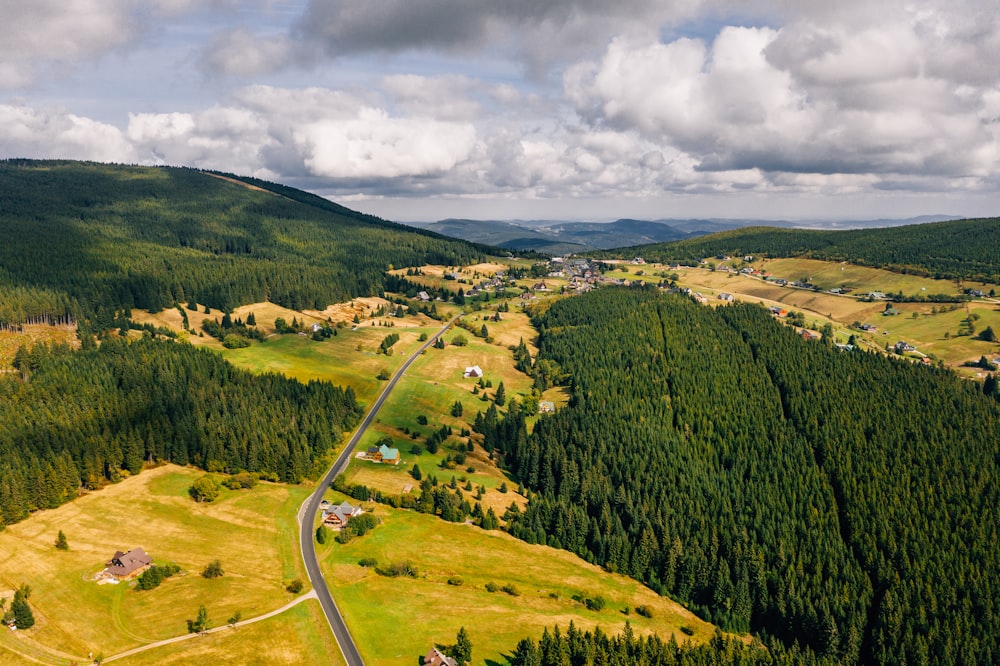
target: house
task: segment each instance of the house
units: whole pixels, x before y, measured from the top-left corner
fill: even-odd
[[[533,294],[529,292],[525,292],[521,293],[519,297],[522,300],[529,300],[533,298]]]
[[[116,551],[112,557],[106,564],[105,573],[109,574],[118,580],[129,580],[138,576],[152,566],[152,561],[150,557],[140,546],[127,552]]]
[[[430,295],[425,291],[421,291],[417,293],[417,298],[421,301],[426,302],[430,300]]]
[[[477,365],[471,366],[465,368],[463,375],[464,378],[479,378],[483,377],[483,370]]]
[[[804,339],[809,340],[816,340],[822,336],[817,332],[806,329],[801,329],[800,334]]]
[[[311,332],[315,333],[320,331],[322,330],[322,326],[317,323],[313,323],[310,328]]]
[[[554,412],[555,407],[553,402],[544,400],[538,402],[538,409],[539,413],[550,413]]]
[[[898,341],[894,346],[895,352],[901,354],[903,353],[916,351],[916,348],[912,345],[903,341]]]
[[[457,661],[451,657],[447,656],[437,648],[433,647],[423,659],[423,666],[458,666]]]
[[[875,325],[868,323],[866,323],[861,325],[861,330],[868,332],[874,332],[878,329]]]
[[[723,292],[723,293],[718,294],[718,299],[723,301],[730,302],[734,300],[734,296],[732,294]]]
[[[532,290],[535,291],[549,291],[548,285],[544,282],[540,282],[533,285]]]
[[[880,291],[873,291],[868,293],[867,297],[872,300],[878,300],[885,299],[886,297],[885,293]]]
[[[397,465],[400,461],[400,454],[398,449],[383,445],[379,447],[378,458],[382,463]]]
[[[899,314],[899,312],[895,307],[888,306],[882,313],[883,316],[894,316]]]
[[[322,516],[323,524],[330,528],[339,530],[346,526],[351,518],[363,513],[361,507],[351,505],[345,501],[340,504],[323,510]]]

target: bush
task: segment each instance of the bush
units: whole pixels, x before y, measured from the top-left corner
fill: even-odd
[[[224,571],[222,566],[220,560],[214,560],[206,566],[201,575],[207,579],[212,579],[220,577],[224,575]]]
[[[487,591],[492,593],[497,591],[500,588],[493,582],[490,582],[486,583],[485,588]]]
[[[644,617],[649,618],[653,618],[653,612],[651,608],[647,605],[641,605],[635,607],[636,613]]]
[[[366,557],[361,559],[358,563],[360,567],[367,568],[372,568],[377,567],[377,559],[373,557]]]
[[[197,502],[211,502],[218,498],[220,491],[220,485],[215,478],[209,475],[204,475],[194,482],[194,483],[189,489],[190,496]]]
[[[392,563],[383,568],[376,567],[375,571],[380,575],[387,577],[405,577],[416,578],[418,574],[416,567],[410,561],[405,561],[398,563]]]
[[[153,565],[138,577],[136,583],[136,591],[145,591],[154,589],[160,585],[163,580],[170,577],[180,571],[180,567],[174,564],[166,564],[162,565]]]
[[[520,596],[520,592],[514,585],[510,584],[505,584],[499,588],[500,590],[510,595],[515,597]]]
[[[222,344],[226,349],[236,349],[249,347],[251,343],[248,339],[236,334],[229,334],[224,337]]]
[[[376,375],[376,379],[382,381],[388,380],[390,378],[390,374],[387,369],[383,369]]]
[[[348,530],[356,536],[363,536],[373,529],[378,524],[378,520],[372,513],[364,513],[351,519],[346,528]]]
[[[304,585],[301,579],[297,578],[289,582],[286,586],[287,591],[293,594],[298,594],[303,590]]]
[[[591,598],[586,598],[584,601],[584,605],[590,610],[595,611],[599,611],[603,610],[606,605],[606,601],[602,596],[598,595],[598,596]]]
[[[250,489],[254,488],[258,480],[258,476],[247,472],[240,472],[229,477],[223,481],[223,485],[232,490],[245,489]]]
[[[456,576],[457,577],[452,577],[447,580],[448,584],[454,586],[460,586],[464,584],[464,579]]]

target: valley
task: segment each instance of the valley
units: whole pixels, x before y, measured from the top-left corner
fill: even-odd
[[[992,359],[1000,358],[996,271],[982,254],[974,276],[959,259],[878,266],[875,255],[838,256],[865,246],[853,236],[745,230],[660,246],[560,258],[510,257],[485,247],[409,231],[276,184],[212,178],[193,171],[47,165],[66,185],[39,215],[50,239],[73,229],[80,247],[55,244],[64,266],[22,244],[0,251],[0,299],[0,586],[7,615],[19,588],[34,612],[34,625],[0,633],[0,653],[15,663],[340,663],[340,652],[306,581],[296,514],[317,490],[327,502],[303,529],[365,663],[408,664],[436,646],[448,652],[460,632],[472,641],[476,663],[528,665],[531,646],[550,651],[568,634],[611,655],[642,650],[705,663],[963,663],[960,653],[988,662],[995,647],[998,483],[995,470],[1000,398]],[[140,547],[178,572],[150,591],[90,581],[116,550]],[[344,448],[363,415],[410,356],[414,358],[353,451]],[[771,252],[679,255],[749,240],[770,244]],[[21,200],[4,224],[28,236],[37,215]],[[350,463],[329,487],[316,482],[342,452]],[[978,226],[992,234],[992,221],[959,221],[953,243]],[[876,238],[924,238],[922,228],[877,231]],[[133,649],[186,634],[195,638],[130,654]],[[820,237],[812,253],[777,252]],[[217,631],[199,635],[201,606]],[[217,559],[225,575],[201,575]],[[451,320],[440,341],[420,351]],[[200,207],[214,224],[198,225]],[[89,191],[73,179],[87,172]],[[373,255],[353,261],[374,241]]]

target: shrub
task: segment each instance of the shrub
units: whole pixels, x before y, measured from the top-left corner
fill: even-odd
[[[347,526],[347,530],[357,536],[363,536],[373,529],[378,524],[378,520],[372,513],[365,513],[351,519]]]
[[[448,584],[454,586],[460,586],[464,584],[464,579],[456,576],[457,577],[452,577],[447,580]]]
[[[595,611],[599,611],[603,610],[606,605],[606,601],[602,596],[598,595],[598,596],[591,598],[586,598],[584,601],[584,605],[590,610]]]
[[[59,530],[56,539],[54,543],[55,548],[61,550],[65,551],[69,549],[67,538],[62,530]]]
[[[688,636],[693,636],[695,632],[694,629],[689,626],[685,625],[684,625],[680,627],[680,631],[684,634]]]
[[[189,489],[190,496],[197,502],[211,502],[218,498],[220,491],[220,486],[214,477],[208,475],[204,475],[194,482],[194,483]]]
[[[301,579],[297,578],[289,582],[286,586],[287,591],[293,594],[298,594],[303,590],[304,585]]]
[[[366,557],[361,559],[358,563],[360,567],[367,568],[372,568],[377,567],[377,559],[373,557]]]
[[[326,543],[328,539],[328,529],[322,524],[317,527],[316,531],[315,536],[317,543],[322,545]]]
[[[388,380],[390,378],[390,374],[387,369],[383,369],[376,375],[376,379],[382,381]]]
[[[490,582],[486,583],[485,588],[487,591],[492,593],[497,591],[500,588],[493,582]]]
[[[499,588],[500,590],[510,595],[515,597],[520,596],[520,592],[514,585],[510,584],[505,584]]]
[[[649,618],[653,618],[653,612],[651,608],[647,605],[641,605],[635,607],[636,613],[644,617]]]
[[[410,561],[405,561],[398,563],[392,563],[384,567],[376,567],[375,571],[380,575],[387,577],[405,577],[416,578],[418,574],[416,567]]]
[[[224,575],[224,571],[222,566],[220,560],[214,560],[206,566],[201,575],[207,579],[211,579],[220,577]]]
[[[166,564],[162,565],[153,565],[138,577],[136,583],[136,591],[152,590],[159,586],[163,580],[170,577],[180,571],[180,567],[174,564]]]

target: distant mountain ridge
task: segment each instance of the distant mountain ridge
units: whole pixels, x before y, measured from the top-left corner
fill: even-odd
[[[684,240],[715,233],[750,227],[766,226],[770,227],[832,230],[837,229],[876,228],[950,220],[957,217],[945,215],[926,215],[907,219],[833,220],[802,221],[714,218],[667,218],[651,220],[624,218],[609,222],[585,222],[569,220],[478,220],[462,218],[453,218],[430,222],[412,222],[407,224],[444,235],[505,248],[516,251],[532,250],[545,253],[561,254],[628,247]]]

